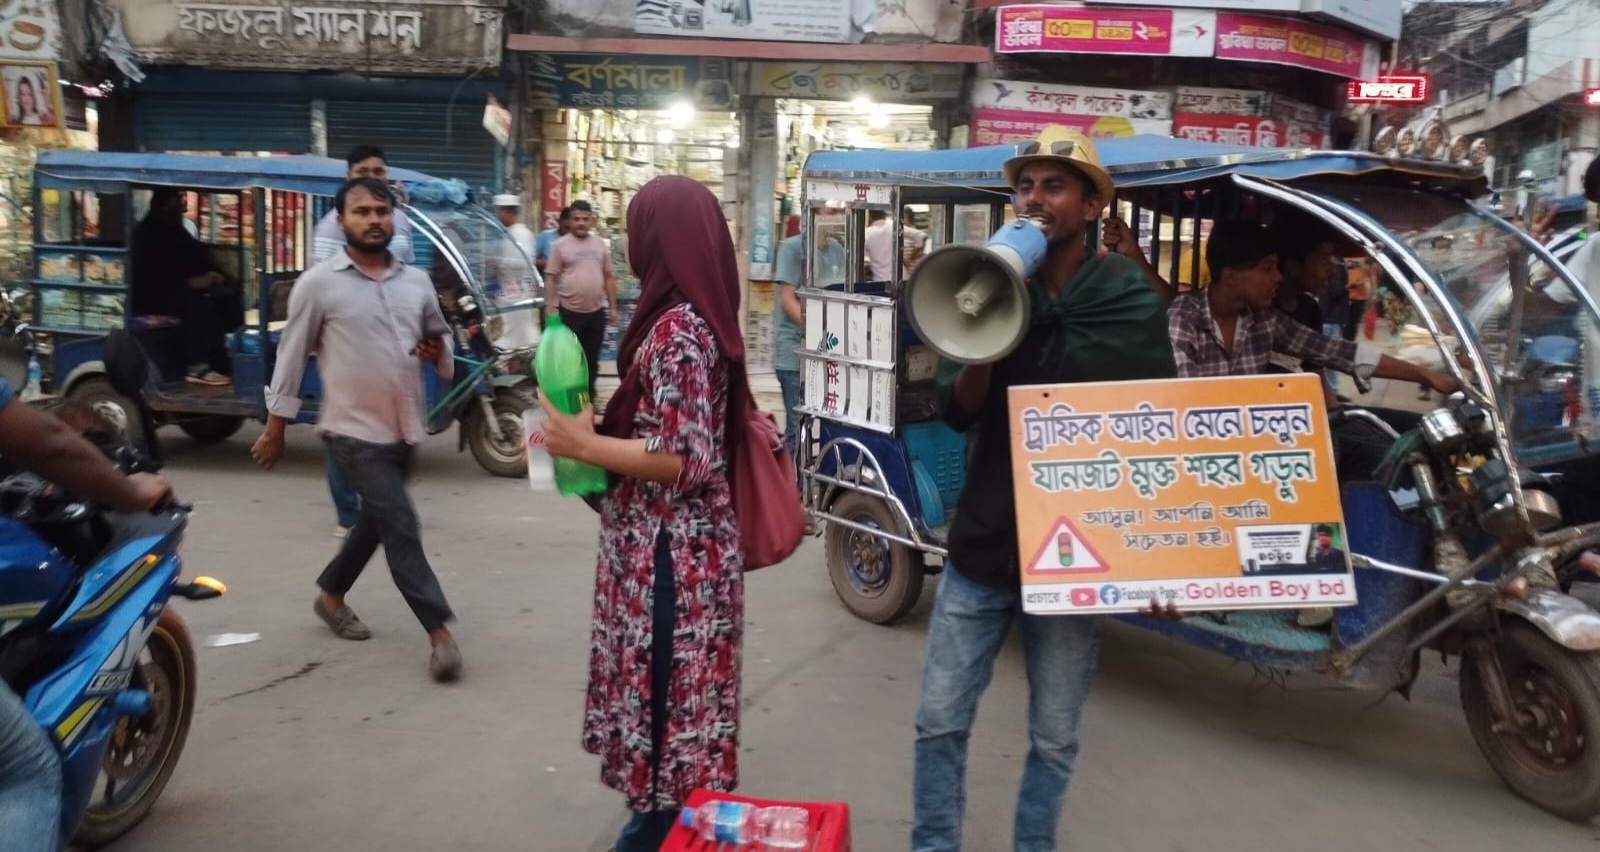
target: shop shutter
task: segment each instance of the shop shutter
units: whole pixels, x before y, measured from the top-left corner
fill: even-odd
[[[293,97],[159,94],[138,98],[135,105],[135,124],[138,146],[143,151],[250,152],[308,153],[311,149],[311,113],[309,99]]]
[[[384,149],[390,165],[422,171],[438,178],[455,178],[466,182],[472,190],[498,191],[501,183],[496,179],[497,145],[481,123],[483,107],[480,102],[460,101],[453,103],[364,102],[331,100],[326,103],[328,156],[341,158],[357,144],[376,144]]]

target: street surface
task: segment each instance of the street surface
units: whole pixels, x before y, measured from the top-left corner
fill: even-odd
[[[455,448],[453,431],[424,448],[415,487],[425,543],[459,619],[466,668],[462,683],[442,687],[428,680],[426,637],[395,590],[380,556],[349,599],[376,636],[363,644],[336,640],[311,613],[314,579],[336,545],[320,453],[308,427],[292,429],[288,455],[275,473],[259,472],[248,460],[254,425],[223,445],[201,449],[172,428],[162,432],[178,492],[197,505],[184,550],[188,571],[223,578],[229,595],[209,603],[176,602],[198,644],[220,633],[260,633],[260,642],[200,650],[198,715],[173,781],[150,818],[114,848],[118,852],[423,852],[604,852],[625,816],[619,797],[597,783],[597,761],[579,747],[596,531],[596,518],[581,502],[530,492],[524,481],[492,479]],[[1091,852],[1252,852],[1558,850],[1600,849],[1600,827],[1570,825],[1522,803],[1503,788],[1474,748],[1456,701],[1454,675],[1434,667],[1419,681],[1412,704],[1294,676],[1285,690],[1243,666],[1113,624],[1083,727],[1083,750],[1062,824],[1063,849]],[[856,621],[838,604],[827,579],[820,541],[810,541],[790,563],[750,575],[744,670],[743,794],[850,802],[857,852],[898,852],[907,848],[913,728],[926,617],[935,583],[908,622],[889,629]],[[1008,851],[1014,797],[1025,749],[1026,691],[1020,649],[1013,641],[998,664],[971,743],[966,843],[971,852]]]

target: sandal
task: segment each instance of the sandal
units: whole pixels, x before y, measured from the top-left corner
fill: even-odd
[[[314,600],[313,609],[315,614],[332,629],[336,636],[343,639],[358,641],[369,639],[372,635],[370,629],[360,621],[348,605],[342,605],[335,611],[329,611],[324,605],[321,596]]]

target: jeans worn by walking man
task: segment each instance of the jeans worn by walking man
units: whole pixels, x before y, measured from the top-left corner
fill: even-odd
[[[366,639],[370,633],[343,600],[382,543],[395,584],[435,645],[430,668],[437,680],[453,679],[461,667],[459,651],[445,624],[454,617],[421,545],[416,511],[404,488],[416,445],[427,435],[422,412],[424,394],[417,360],[431,357],[434,370],[445,380],[454,375],[448,327],[428,276],[386,253],[387,229],[374,225],[361,231],[367,197],[358,186],[350,190],[343,216],[351,245],[346,252],[321,263],[303,275],[293,290],[272,384],[266,395],[270,423],[256,449],[264,467],[276,460],[271,447],[263,460],[260,445],[276,441],[275,453],[281,453],[283,424],[298,416],[301,406],[298,393],[308,355],[315,351],[325,393],[317,429],[338,472],[359,498],[359,519],[317,582],[322,591],[313,608],[341,639]]]
[[[971,460],[948,539],[949,569],[942,574],[929,624],[921,700],[916,714],[911,849],[915,852],[957,852],[961,849],[967,749],[976,708],[1011,624],[1020,622],[1029,688],[1028,751],[1015,813],[1013,849],[1017,852],[1052,852],[1056,847],[1057,824],[1078,751],[1078,727],[1098,656],[1098,620],[1090,617],[1027,615],[1022,608],[1008,408],[1009,386],[1169,378],[1176,375],[1162,299],[1134,263],[1117,253],[1094,259],[1084,253],[1084,225],[1099,215],[1096,192],[1108,197],[1109,177],[1098,167],[1090,141],[1080,136],[1067,152],[1014,158],[1005,168],[1024,213],[1040,221],[1050,247],[1040,271],[1027,285],[1033,321],[1013,353],[992,365],[972,367],[944,361],[938,369],[938,401],[944,421],[960,432],[976,430]]]

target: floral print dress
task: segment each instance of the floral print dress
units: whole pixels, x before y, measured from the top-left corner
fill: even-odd
[[[677,808],[696,787],[731,792],[737,782],[741,650],[743,625],[743,577],[737,528],[731,501],[725,436],[729,379],[708,324],[686,303],[663,312],[635,356],[644,367],[642,399],[633,423],[633,436],[647,439],[650,452],[675,453],[685,458],[679,480],[672,484],[624,478],[604,496],[592,626],[592,645],[584,730],[585,750],[602,757],[602,782],[623,793],[634,812]],[[674,579],[675,619],[665,721],[656,755],[652,728],[654,567],[658,535],[669,537]]]

